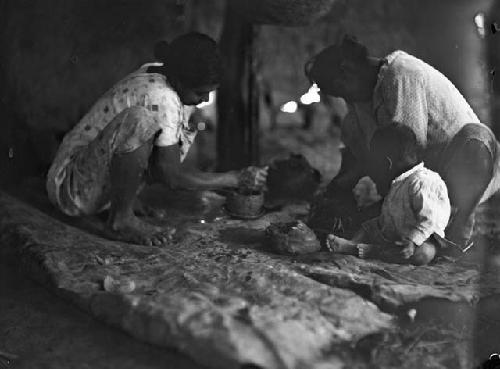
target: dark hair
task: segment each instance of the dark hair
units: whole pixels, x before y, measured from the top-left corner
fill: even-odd
[[[154,53],[155,57],[164,64],[162,71],[169,79],[178,81],[186,87],[198,87],[206,85],[218,84],[220,79],[221,60],[217,45],[215,41],[207,35],[195,32],[192,32],[179,36],[169,43],[162,41],[157,42],[154,47]]]
[[[345,35],[340,43],[332,45],[324,49],[305,64],[305,73],[308,79],[312,82],[331,77],[332,76],[339,72],[342,62],[347,61],[361,62],[367,60],[368,54],[367,48],[363,45],[353,36],[349,35]]]
[[[404,162],[408,164],[412,164],[421,160],[421,152],[416,135],[409,127],[396,123],[389,124],[390,125],[377,129],[374,134],[371,141],[370,146],[371,153],[376,157],[386,156],[395,162]]]

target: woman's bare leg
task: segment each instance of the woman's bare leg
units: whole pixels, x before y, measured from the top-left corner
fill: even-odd
[[[132,242],[149,245],[161,245],[168,241],[171,236],[173,231],[152,225],[138,218],[134,213],[134,204],[139,190],[143,182],[144,174],[147,168],[152,148],[152,140],[131,152],[120,154],[115,154],[111,163],[111,206],[108,221],[108,226],[116,233],[118,233],[120,239]]]

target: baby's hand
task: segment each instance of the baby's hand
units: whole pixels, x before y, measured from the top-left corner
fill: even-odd
[[[264,166],[266,167],[257,168],[255,176],[255,183],[256,187],[261,188],[265,186],[266,184],[268,173],[268,166]]]
[[[353,194],[359,208],[366,207],[372,205],[383,198],[378,194],[377,190],[376,185],[370,177],[362,177],[358,182],[353,189]]]
[[[408,241],[404,243],[403,242],[404,247],[401,252],[402,256],[406,259],[408,259],[413,256],[416,246],[413,242],[409,241]]]

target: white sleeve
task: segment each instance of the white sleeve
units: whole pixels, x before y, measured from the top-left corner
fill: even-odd
[[[412,241],[417,245],[420,245],[428,239],[431,235],[435,233],[444,238],[444,229],[446,228],[451,211],[446,186],[440,178],[439,181],[419,181],[410,188],[411,201],[416,222],[414,228],[410,230],[406,238]]]
[[[160,134],[157,138],[155,144],[157,146],[168,146],[175,145],[179,143],[184,117],[182,106],[169,96],[163,96],[160,101],[152,101],[152,111],[157,112],[161,129],[162,129]]]

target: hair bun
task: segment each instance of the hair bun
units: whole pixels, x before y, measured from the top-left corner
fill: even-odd
[[[170,44],[166,41],[162,40],[155,43],[154,48],[154,57],[159,60],[159,61],[164,62],[168,59]]]

